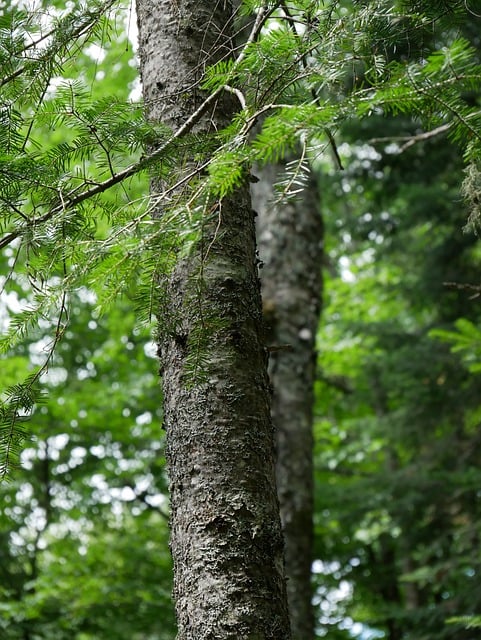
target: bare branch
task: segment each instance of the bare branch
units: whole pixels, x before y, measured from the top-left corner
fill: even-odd
[[[473,299],[477,298],[481,296],[481,285],[477,285],[468,283],[448,282],[443,282],[443,285],[447,287],[463,290],[467,290],[475,292],[468,299]]]
[[[446,132],[452,125],[452,123],[446,123],[434,129],[433,130],[410,136],[401,136],[389,137],[373,138],[367,141],[369,144],[373,144],[385,142],[406,142],[399,149],[398,153],[401,153],[418,142],[426,140]]]

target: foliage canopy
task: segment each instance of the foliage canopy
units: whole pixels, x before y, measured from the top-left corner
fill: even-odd
[[[40,4],[32,13],[12,7],[2,16],[1,47],[7,72],[1,84],[2,125],[0,132],[2,148],[0,191],[2,234],[0,246],[14,248],[14,267],[3,288],[20,276],[32,287],[29,303],[13,317],[0,347],[6,354],[44,317],[53,318],[52,345],[56,345],[66,328],[70,293],[82,285],[95,290],[102,311],[125,292],[138,291],[140,318],[150,318],[162,292],[153,283],[170,268],[179,245],[191,242],[200,232],[207,197],[222,197],[244,179],[246,166],[277,160],[301,141],[317,156],[330,146],[336,151],[332,133],[351,118],[366,118],[378,114],[411,114],[434,134],[440,127],[460,145],[471,168],[465,189],[469,191],[480,150],[479,108],[465,97],[475,92],[481,75],[476,50],[452,23],[466,17],[460,2],[425,9],[406,3],[253,3],[243,9],[258,12],[251,36],[234,61],[223,60],[208,71],[201,88],[207,93],[202,112],[219,92],[229,91],[237,97],[241,108],[236,119],[212,140],[198,139],[192,131],[200,112],[176,131],[166,131],[145,122],[140,105],[100,89],[105,72],[93,70],[87,78],[77,71],[93,47],[102,47],[102,55],[112,47],[112,22],[121,18],[123,11],[112,2],[48,9]],[[49,365],[53,348],[38,371],[6,389],[1,408],[2,476],[14,465],[26,435],[21,423],[41,398],[39,376]],[[199,149],[199,158],[211,148],[211,159],[201,163],[194,183],[168,186],[153,199],[166,210],[161,219],[152,219],[148,202],[135,188],[145,169],[167,176],[180,160],[184,144]],[[262,115],[263,127],[252,139],[251,130]],[[440,48],[432,30],[443,36]]]

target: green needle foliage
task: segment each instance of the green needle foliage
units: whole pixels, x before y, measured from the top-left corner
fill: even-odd
[[[0,43],[1,60],[5,74],[0,86],[0,247],[12,247],[16,256],[8,282],[21,277],[27,284],[29,303],[14,317],[0,346],[5,355],[45,318],[52,322],[52,345],[57,345],[68,323],[69,295],[83,285],[95,291],[103,312],[123,294],[136,292],[140,318],[149,319],[160,304],[162,275],[169,271],[179,250],[186,250],[199,236],[210,198],[221,198],[242,182],[250,164],[275,162],[302,141],[314,158],[330,148],[337,154],[333,135],[343,122],[383,114],[410,114],[428,131],[444,126],[471,164],[480,153],[480,118],[478,105],[464,99],[478,87],[481,73],[475,49],[459,35],[456,25],[473,17],[461,2],[422,7],[411,3],[316,2],[266,3],[263,32],[248,42],[235,61],[223,61],[208,71],[202,85],[206,110],[218,92],[230,91],[239,102],[239,115],[229,127],[212,138],[197,139],[191,132],[200,113],[174,132],[147,124],[140,105],[101,93],[101,79],[86,80],[78,70],[78,62],[92,44],[108,47],[113,22],[123,11],[113,3],[75,4],[66,10],[42,6],[31,12],[12,7],[1,18]],[[50,353],[32,379],[16,382],[2,397],[1,475],[6,476],[25,433],[18,420],[29,415],[40,396],[36,383],[52,357]],[[138,175],[152,170],[162,180],[177,174],[180,184],[165,182],[165,190],[152,196],[156,210],[160,204],[165,214],[153,220],[147,195],[137,193]],[[199,167],[188,186],[182,182],[183,144],[198,149]],[[243,11],[256,11],[263,3],[249,3]],[[259,120],[264,124],[253,138],[251,131]],[[437,47],[434,30],[442,37],[442,48]]]

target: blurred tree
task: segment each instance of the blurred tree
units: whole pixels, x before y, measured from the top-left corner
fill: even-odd
[[[0,626],[5,639],[44,638],[108,638],[114,632],[116,638],[171,638],[176,630],[170,598],[171,566],[168,544],[166,481],[162,455],[163,445],[158,404],[157,378],[152,370],[148,333],[134,328],[135,316],[127,304],[105,317],[96,319],[88,293],[84,291],[72,300],[70,327],[42,384],[49,394],[49,402],[36,410],[31,427],[35,437],[24,452],[22,470],[17,470],[9,482],[2,485],[0,529],[4,543],[0,566],[2,578],[2,611]],[[10,366],[1,370],[2,382],[7,383],[9,375],[17,375],[21,366],[28,370],[28,361],[38,359],[49,335],[48,325],[23,344],[26,353],[6,361]]]
[[[273,387],[272,416],[276,433],[276,474],[281,516],[285,541],[285,557],[288,595],[292,634],[297,640],[311,640],[314,636],[314,619],[312,604],[311,566],[313,559],[313,439],[312,435],[313,393],[316,370],[315,342],[319,320],[322,285],[323,226],[316,179],[311,173],[306,158],[291,161],[298,166],[295,184],[290,176],[285,180],[286,165],[278,163],[257,171],[258,182],[252,185],[253,205],[258,215],[258,240],[266,340],[269,350],[269,375]]]
[[[327,320],[320,337],[324,346],[319,384],[324,393],[317,395],[318,480],[323,488],[317,494],[318,593],[321,627],[331,637],[350,637],[353,631],[363,637],[386,637],[392,640],[474,637],[460,616],[480,612],[479,592],[474,577],[478,570],[476,547],[480,521],[477,504],[479,419],[479,387],[474,360],[478,335],[479,307],[469,294],[478,290],[480,254],[477,237],[464,229],[469,213],[460,198],[459,187],[464,177],[460,153],[446,138],[451,129],[433,116],[436,128],[423,132],[419,118],[388,118],[381,110],[375,118],[343,127],[341,151],[346,173],[323,180],[326,210],[333,211],[326,221],[330,261],[339,271],[328,286]],[[407,31],[395,46],[382,43],[387,60],[427,54],[434,34],[437,43],[461,36],[480,46],[472,15],[454,4],[441,8],[433,34]],[[479,92],[474,89],[460,94],[463,102],[479,103]],[[355,82],[371,83],[359,66]],[[455,341],[452,352],[435,338]]]

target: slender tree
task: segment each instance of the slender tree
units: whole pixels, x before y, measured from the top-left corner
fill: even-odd
[[[268,370],[273,392],[271,412],[275,430],[276,452],[276,475],[285,547],[285,560],[290,623],[293,637],[299,640],[311,640],[314,636],[314,615],[312,603],[311,568],[313,556],[313,523],[312,412],[315,369],[315,339],[319,317],[321,288],[322,220],[319,211],[317,181],[310,174],[304,153],[290,163],[284,160],[255,168],[256,179],[251,186],[252,205],[257,215],[257,242],[259,254],[265,337],[270,353]],[[255,14],[236,20],[236,41],[243,45],[255,20]],[[242,3],[238,0],[233,4],[238,7]]]
[[[273,439],[265,352],[261,339],[262,314],[255,251],[255,224],[249,196],[248,176],[234,194],[221,199],[195,202],[203,210],[201,237],[189,255],[180,258],[170,277],[163,306],[159,344],[163,373],[164,408],[171,498],[171,548],[174,561],[174,590],[180,639],[223,638],[289,638],[289,628],[283,571],[283,548],[275,483]],[[138,1],[141,69],[145,102],[149,118],[177,128],[188,119],[205,98],[198,86],[204,66],[230,55],[230,31],[231,13],[229,3],[194,2],[190,0],[153,2]],[[202,141],[204,152],[186,149],[183,164],[186,174],[194,174],[206,159],[212,134],[232,117],[235,104],[226,93],[196,123],[196,134]],[[154,195],[159,183],[153,180]]]
[[[291,191],[290,179],[284,186],[281,181],[287,167],[283,162],[265,167],[257,172],[260,181],[252,186],[254,208],[258,213],[258,231],[259,253],[262,264],[261,276],[264,314],[266,325],[266,338],[271,349],[269,367],[270,378],[273,388],[272,414],[276,435],[276,470],[278,491],[284,537],[288,600],[293,637],[299,640],[311,640],[314,636],[314,618],[312,604],[311,567],[313,556],[313,467],[312,463],[313,441],[312,430],[313,392],[316,366],[315,341],[319,319],[322,284],[321,262],[322,256],[323,226],[319,208],[319,195],[315,176],[309,176],[301,193],[289,198],[285,191]],[[307,169],[300,160],[293,163],[298,165],[298,177]]]

